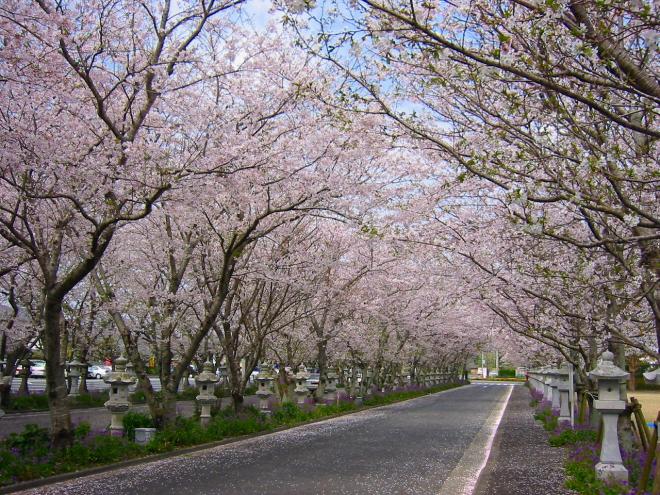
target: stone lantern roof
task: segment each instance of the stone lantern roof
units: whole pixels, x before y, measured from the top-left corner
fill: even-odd
[[[115,362],[115,371],[109,373],[107,377],[104,380],[104,382],[114,385],[121,385],[123,384],[128,385],[132,384],[136,382],[136,378],[126,371],[127,358],[120,356]]]
[[[308,373],[306,368],[302,362],[298,368],[298,371],[295,376],[296,380],[305,380],[309,377],[309,373]]]
[[[627,378],[630,374],[616,366],[613,362],[614,357],[612,352],[606,350],[602,355],[596,368],[588,373],[590,378],[599,379],[607,379],[614,380]]]
[[[264,363],[260,366],[260,370],[256,378],[259,381],[263,381],[272,380],[273,378],[270,368],[268,365]]]
[[[203,371],[196,376],[195,380],[197,384],[210,384],[218,382],[221,379],[213,372],[213,366],[211,362],[207,360],[203,366]]]

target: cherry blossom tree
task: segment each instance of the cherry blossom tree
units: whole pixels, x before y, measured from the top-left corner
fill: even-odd
[[[385,114],[435,155],[440,167],[454,168],[461,181],[476,177],[505,191],[499,198],[512,206],[507,215],[527,225],[531,232],[568,244],[578,253],[590,248],[605,252],[611,264],[627,272],[628,291],[635,286],[636,297],[645,299],[655,321],[656,342],[660,342],[658,311],[658,254],[657,139],[656,112],[658,96],[657,35],[653,30],[654,15],[648,4],[576,2],[538,5],[524,2],[403,3],[365,0],[347,5],[340,2],[324,2],[324,9],[312,9],[305,18],[315,36],[307,38],[295,15],[300,6],[292,5],[286,22],[297,27],[309,49],[345,73],[348,80],[341,88],[338,104],[358,110]],[[612,293],[604,295],[611,309],[627,305]]]
[[[13,264],[1,267],[3,273],[27,259],[38,263],[43,294],[43,335],[53,443],[56,447],[68,444],[72,438],[60,344],[62,305],[67,295],[97,266],[119,228],[148,216],[155,204],[188,167],[198,150],[187,148],[178,129],[184,118],[183,110],[193,107],[184,91],[199,80],[213,76],[215,70],[197,56],[204,34],[211,28],[222,31],[217,15],[241,2],[170,3],[120,2],[40,2],[14,1],[4,4],[0,27],[3,46],[0,55],[3,145],[0,228],[4,249],[16,252]]]

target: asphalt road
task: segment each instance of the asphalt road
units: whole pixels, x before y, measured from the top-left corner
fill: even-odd
[[[311,494],[445,494],[450,495],[471,494],[478,476],[485,464],[495,433],[513,386],[478,384],[389,406],[366,411],[168,459],[99,474],[24,492],[50,494],[181,494],[280,494],[284,495]]]

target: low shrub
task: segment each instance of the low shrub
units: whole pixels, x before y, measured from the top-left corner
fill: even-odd
[[[641,468],[644,464],[646,453],[640,452],[631,455],[624,452],[623,461],[629,473],[629,483],[621,483],[613,480],[607,481],[600,480],[596,477],[595,466],[599,461],[599,443],[581,444],[571,452],[565,466],[567,476],[566,487],[583,495],[642,495],[651,492],[653,479],[649,479],[647,486],[641,491],[635,488],[639,483]]]
[[[548,431],[554,431],[559,427],[558,416],[559,415],[558,411],[552,409],[550,401],[543,401],[538,404],[534,417],[534,418],[542,422],[544,428]]]
[[[500,368],[499,371],[498,376],[501,378],[515,378],[516,376],[516,371],[517,370],[513,369]]]
[[[146,401],[146,396],[143,390],[137,388],[134,392],[129,395],[129,399],[131,403],[135,404],[139,404],[147,402]]]
[[[11,395],[7,411],[15,411],[20,412],[34,410],[48,410],[48,397],[44,394],[33,394],[26,396],[19,396]]]
[[[71,406],[75,408],[98,407],[102,407],[109,398],[109,395],[107,391],[102,392],[94,392],[86,394],[82,394],[70,398]]]
[[[130,440],[135,440],[135,428],[154,428],[154,422],[150,415],[144,413],[131,411],[126,413],[123,418],[124,435]]]
[[[595,430],[583,428],[581,429],[571,429],[569,428],[550,436],[549,441],[550,445],[556,447],[587,442],[596,442],[597,438],[597,433]]]
[[[199,422],[192,418],[177,417],[175,423],[158,432],[154,438],[147,447],[150,452],[159,452],[171,450],[175,448],[205,443],[211,441]]]
[[[189,401],[195,400],[196,396],[200,394],[199,393],[196,387],[188,387],[190,388],[185,388],[181,391],[177,393],[177,400],[191,400]]]
[[[545,429],[553,433],[549,436],[549,444],[554,447],[574,445],[565,466],[566,478],[565,486],[583,495],[643,495],[649,493],[652,487],[652,479],[649,480],[646,489],[638,491],[635,487],[639,484],[642,468],[646,461],[646,454],[642,452],[627,453],[623,452],[622,458],[629,474],[629,483],[620,483],[613,480],[605,482],[596,477],[595,467],[599,460],[600,446],[597,442],[599,433],[588,425],[577,425],[572,430],[567,422],[558,423],[558,411],[552,410],[550,402],[542,400],[542,394],[530,389],[533,398],[531,403],[538,404],[534,417],[543,423]],[[655,473],[655,467],[650,471]]]
[[[4,485],[76,470],[95,465],[105,464],[144,455],[145,449],[124,438],[110,436],[106,434],[90,435],[90,424],[82,423],[74,428],[75,441],[71,447],[58,450],[51,449],[48,430],[34,425],[26,425],[24,432],[12,434],[0,443],[0,485]]]
[[[50,440],[48,428],[42,428],[35,424],[27,424],[24,428],[23,432],[10,434],[4,442],[7,447],[15,453],[24,457],[29,456],[38,458],[47,456],[50,451]]]
[[[310,419],[310,414],[303,411],[295,404],[291,402],[283,404],[272,413],[271,417],[273,422],[278,425],[292,424],[306,421]]]

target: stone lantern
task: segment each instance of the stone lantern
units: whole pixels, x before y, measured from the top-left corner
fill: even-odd
[[[227,387],[227,377],[228,379],[227,367],[225,363],[221,363],[218,367],[217,375],[219,378],[221,387]]]
[[[325,397],[326,401],[332,402],[336,402],[337,396],[336,392],[337,378],[337,374],[332,370],[327,373],[326,378]]]
[[[621,400],[619,382],[627,378],[629,374],[615,365],[613,361],[613,354],[607,350],[602,355],[597,367],[588,374],[590,378],[597,380],[598,384],[598,399],[594,403],[595,408],[601,413],[603,425],[602,441],[600,453],[600,461],[596,466],[596,473],[598,478],[604,480],[611,477],[620,481],[628,481],[628,471],[623,465],[619,445],[617,430],[618,416],[625,408],[625,401]]]
[[[404,366],[402,370],[402,384],[404,387],[411,384],[410,383],[411,371],[409,366]]]
[[[110,430],[112,435],[121,435],[123,431],[123,425],[122,421],[124,414],[128,411],[130,404],[128,397],[128,390],[129,386],[135,383],[136,379],[126,371],[126,366],[127,360],[121,355],[115,362],[115,371],[111,372],[104,378],[104,382],[110,384],[109,399],[104,405],[111,413],[111,421]]]
[[[364,395],[371,395],[373,391],[372,389],[373,375],[373,371],[369,366],[366,370],[365,377],[366,375],[366,380],[363,380],[364,384]]]
[[[551,391],[551,408],[554,410],[560,410],[560,396],[558,388],[559,382],[559,371],[555,368],[549,368],[547,372],[549,380],[549,387]]]
[[[559,397],[560,409],[559,421],[571,421],[571,405],[569,396],[570,386],[568,378],[569,376],[569,371],[566,363],[563,363],[561,367],[557,371],[557,389]]]
[[[301,363],[295,376],[295,381],[296,385],[294,391],[294,393],[297,399],[296,402],[300,405],[304,404],[306,399],[309,394],[309,391],[306,385],[306,380],[308,379],[309,375],[304,364]]]
[[[284,373],[286,382],[286,386],[283,393],[282,398],[282,403],[291,402],[295,403],[294,394],[294,387],[291,385],[296,383],[296,379],[295,374],[291,369],[287,370],[285,367]]]
[[[79,395],[79,381],[81,374],[85,367],[85,364],[81,363],[81,362],[74,358],[74,360],[69,363],[69,376],[71,380],[71,384],[70,388],[69,395],[74,397]]]
[[[535,391],[542,391],[538,374],[536,370],[533,369],[528,371],[527,375],[528,379],[528,382],[531,388]]]
[[[200,394],[195,397],[201,407],[200,420],[202,426],[207,426],[211,417],[211,406],[217,402],[217,399],[214,394],[215,385],[217,384],[220,379],[214,372],[212,363],[207,360],[203,366],[203,371],[194,378]]]
[[[642,373],[644,378],[646,383],[655,384],[660,384],[660,369],[658,368]]]
[[[543,390],[544,400],[552,402],[552,393],[551,380],[549,372],[550,368],[546,366],[546,367],[542,368],[542,376]]]
[[[260,400],[260,410],[266,414],[270,413],[268,401],[273,394],[272,387],[273,378],[266,365],[260,366],[261,370],[257,376],[256,379],[258,383],[258,389],[256,393]]]

